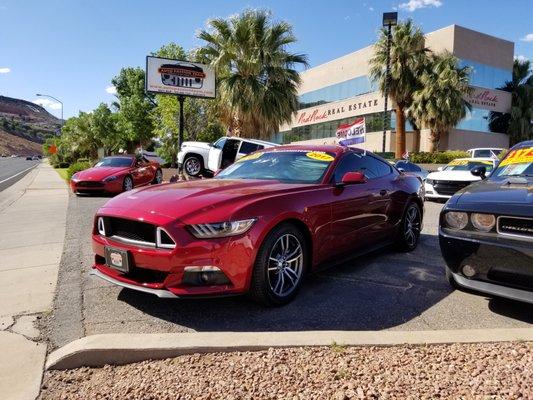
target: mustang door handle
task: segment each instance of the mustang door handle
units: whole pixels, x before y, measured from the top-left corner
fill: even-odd
[[[381,189],[379,193],[381,196],[385,196],[387,194],[387,190],[383,189],[382,191]]]

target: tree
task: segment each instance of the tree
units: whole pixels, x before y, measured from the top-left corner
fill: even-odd
[[[231,132],[239,136],[267,138],[278,131],[281,124],[290,122],[298,107],[297,88],[301,81],[296,67],[307,66],[307,56],[289,52],[287,47],[297,41],[290,25],[285,22],[273,22],[269,12],[262,10],[247,10],[228,19],[217,18],[208,22],[208,28],[200,32],[198,37],[207,43],[199,51],[198,56],[213,66],[217,72],[218,86],[217,112],[222,122],[228,126]]]
[[[522,60],[514,59],[512,79],[499,89],[511,93],[512,98],[511,113],[491,112],[489,116],[489,129],[494,132],[508,133],[510,139],[510,144],[513,145],[521,141],[533,138],[533,128],[532,124],[533,118],[533,75],[531,71],[531,62],[528,60]]]
[[[128,152],[133,152],[137,146],[144,146],[151,142],[153,135],[154,124],[153,115],[153,111],[155,104],[151,96],[145,94],[145,72],[140,68],[122,68],[118,76],[112,79],[112,84],[116,87],[118,102],[113,103],[118,110],[117,125]]]
[[[117,151],[122,147],[126,145],[123,141],[121,135],[122,136],[117,126],[118,122],[118,115],[111,110],[107,104],[101,103],[91,114],[91,134],[101,147],[103,147],[106,153],[112,153]]]
[[[414,26],[411,20],[398,24],[392,33],[390,51],[390,74],[388,82],[388,94],[393,101],[396,115],[396,143],[395,154],[398,159],[405,153],[406,147],[405,123],[406,117],[405,112],[411,104],[414,91],[419,88],[418,73],[427,56],[428,50],[425,46],[425,38],[420,28]],[[387,50],[387,30],[382,28],[377,42],[374,46],[374,55],[370,60],[370,77],[378,83],[380,91],[384,94],[387,76],[386,72]]]
[[[471,109],[470,104],[463,98],[472,91],[469,84],[470,67],[458,67],[458,59],[448,52],[437,55],[432,55],[429,60],[428,68],[425,68],[420,77],[421,87],[413,93],[412,102],[408,112],[416,120],[418,126],[430,129],[432,147],[430,151],[437,150],[441,138],[462,119],[466,116],[466,112]]]

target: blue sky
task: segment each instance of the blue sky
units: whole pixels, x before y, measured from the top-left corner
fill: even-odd
[[[188,49],[201,45],[195,34],[209,18],[232,15],[246,8],[266,8],[271,10],[274,18],[288,21],[293,25],[298,41],[292,50],[308,54],[311,67],[371,44],[381,23],[381,12],[398,9],[400,19],[412,18],[426,33],[454,23],[515,42],[515,55],[533,60],[533,2],[528,0],[489,1],[485,0],[367,0],[363,1],[323,0],[221,1],[97,0],[0,0],[0,94],[35,101],[35,93],[46,93],[62,99],[65,106],[65,117],[76,115],[80,111],[90,111],[101,102],[113,102],[114,96],[106,92],[112,78],[124,66],[144,66],[145,55],[172,41]],[[55,115],[60,115],[57,103],[43,104]]]

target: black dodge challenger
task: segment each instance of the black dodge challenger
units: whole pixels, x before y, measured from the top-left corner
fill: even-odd
[[[469,289],[487,294],[533,303],[533,141],[526,141],[518,144],[511,149],[490,176],[486,177],[484,167],[476,167],[470,172],[484,179],[469,186],[458,192],[447,202],[440,215],[439,232],[439,240],[441,251],[447,265],[446,272],[447,279],[453,287]]]

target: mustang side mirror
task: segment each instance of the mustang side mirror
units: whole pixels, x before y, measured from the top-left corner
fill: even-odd
[[[471,169],[471,174],[475,176],[481,177],[481,179],[486,179],[486,167],[484,166],[478,166]]]
[[[364,174],[360,172],[348,172],[343,176],[342,181],[342,185],[353,184],[357,184],[364,183],[366,182],[366,178]]]

